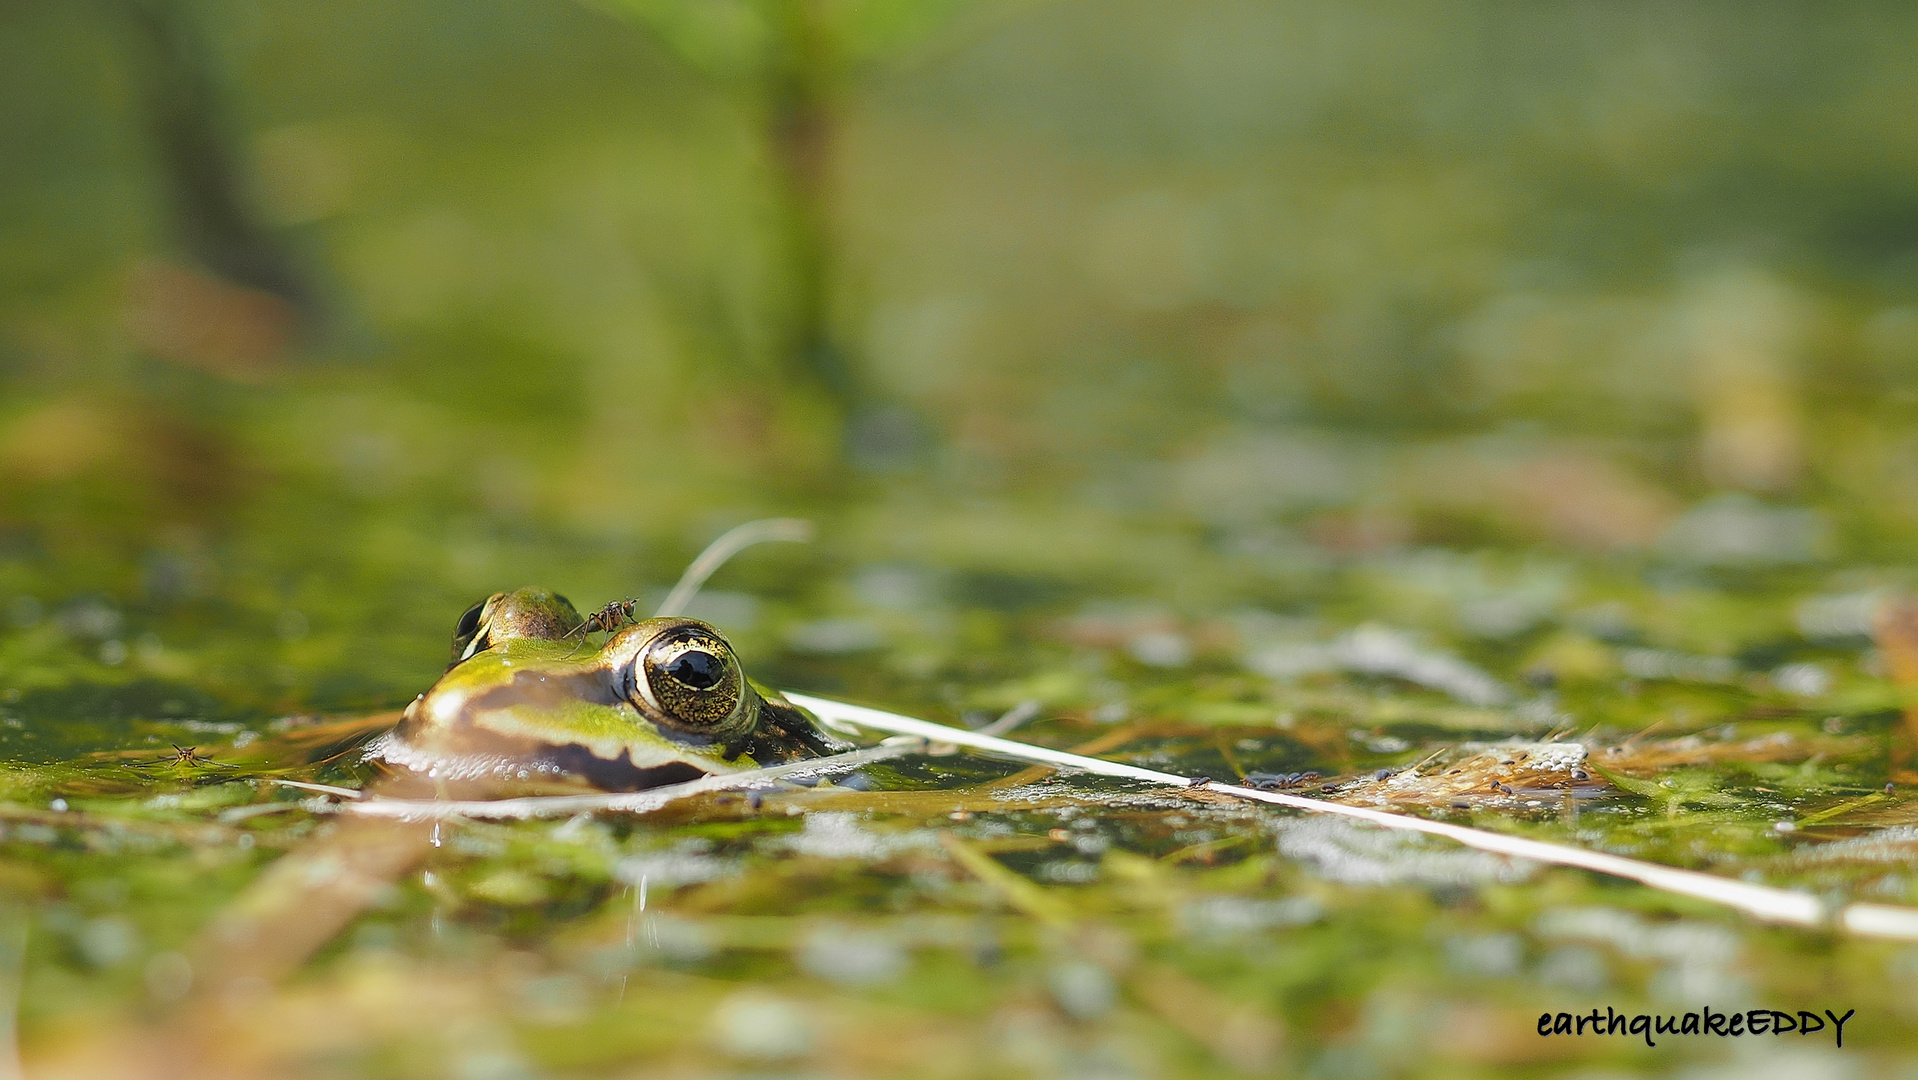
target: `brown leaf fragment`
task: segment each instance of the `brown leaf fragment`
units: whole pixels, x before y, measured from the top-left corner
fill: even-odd
[[[197,987],[202,993],[217,994],[243,979],[272,983],[290,974],[431,850],[432,823],[353,818],[342,821],[334,831],[276,862],[214,920],[191,954]]]
[[[125,318],[134,338],[145,348],[172,363],[244,383],[261,383],[277,375],[299,329],[299,310],[284,298],[179,264],[152,259],[137,266],[130,275]]]
[[[1609,793],[1615,786],[1606,776],[1641,777],[1673,768],[1731,762],[1795,762],[1817,756],[1840,757],[1859,751],[1860,737],[1803,737],[1787,731],[1747,739],[1714,740],[1696,734],[1661,740],[1634,739],[1601,749],[1570,742],[1463,744],[1427,762],[1389,774],[1364,776],[1339,783],[1331,800],[1361,806],[1421,806],[1456,809],[1477,806],[1511,807],[1544,797],[1589,797]]]
[[[1562,795],[1568,784],[1590,796],[1606,787],[1582,768],[1588,749],[1578,742],[1535,743],[1465,744],[1420,765],[1385,774],[1369,774],[1338,786],[1334,801],[1365,806],[1421,806],[1451,808],[1458,802],[1470,805],[1515,805],[1522,799]]]

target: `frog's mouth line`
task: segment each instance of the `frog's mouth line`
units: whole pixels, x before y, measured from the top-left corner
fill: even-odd
[[[683,760],[647,767],[634,765],[627,750],[615,759],[601,758],[579,743],[544,748],[535,753],[493,754],[428,752],[412,746],[392,731],[369,742],[362,753],[362,762],[392,765],[433,780],[450,781],[561,779],[583,779],[599,789],[611,792],[635,791],[699,779],[714,773]]]

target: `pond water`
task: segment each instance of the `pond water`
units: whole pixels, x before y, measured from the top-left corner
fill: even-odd
[[[373,1077],[1766,1075],[1837,1078],[1918,1076],[1918,606],[1917,248],[1910,181],[1912,15],[1862,6],[1810,23],[1794,10],[1195,3],[809,5],[837,53],[792,52],[783,6],[497,2],[472,5],[217,3],[0,11],[0,155],[13,162],[0,203],[0,1019],[0,1074]],[[456,620],[477,598],[527,584],[649,611],[714,536],[766,516],[805,517],[816,538],[742,551],[692,600],[763,684],[1150,769],[1604,853],[1812,898],[1820,919],[1802,926],[1640,882],[1339,817],[933,743],[820,776],[547,818],[384,819],[352,808],[379,773],[361,751],[444,672]]]

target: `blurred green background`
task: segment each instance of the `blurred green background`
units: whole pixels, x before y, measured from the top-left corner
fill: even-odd
[[[587,604],[657,589],[723,527],[766,513],[818,518],[819,545],[751,554],[718,581],[718,616],[777,674],[794,619],[914,603],[914,582],[1003,609],[1089,594],[1194,609],[1307,604],[1324,572],[1355,556],[1427,547],[1554,552],[1632,566],[1893,565],[1918,537],[1918,95],[1911,10],[1871,4],[1102,3],[922,0],[287,3],[145,0],[73,5],[11,0],[0,14],[0,605],[0,664],[12,693],[146,678],[191,683],[247,708],[349,708],[405,701],[435,669],[452,617],[489,590],[543,581]]]

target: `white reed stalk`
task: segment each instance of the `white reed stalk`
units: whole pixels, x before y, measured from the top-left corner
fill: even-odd
[[[1824,924],[1829,914],[1820,899],[1801,892],[1758,885],[1613,855],[1372,809],[1213,782],[1205,785],[1205,790],[1309,812],[1346,816],[1389,828],[1443,836],[1476,849],[1548,863],[1576,867],[1633,880],[1661,890],[1724,904],[1767,920],[1808,926]],[[966,746],[1024,760],[1173,787],[1192,788],[1194,778],[1074,754],[809,695],[789,693],[785,696],[833,727],[850,726]],[[1918,910],[1854,905],[1844,913],[1843,925],[1858,932],[1918,937]],[[1903,921],[1889,917],[1886,912],[1898,913]]]
[[[1913,940],[1918,940],[1918,909],[1889,905],[1854,903],[1843,909],[1839,920],[1846,929],[1861,935]]]

